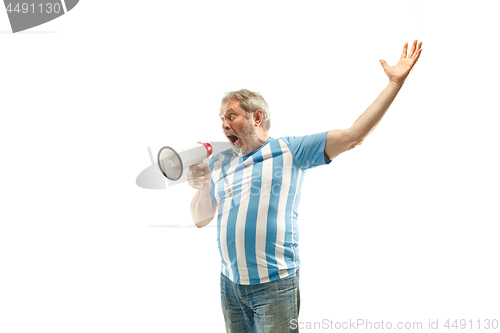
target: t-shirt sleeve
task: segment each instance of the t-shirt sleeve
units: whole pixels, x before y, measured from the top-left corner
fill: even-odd
[[[327,165],[332,161],[327,158],[324,151],[326,142],[327,132],[297,137],[288,137],[282,138],[290,150],[295,161],[301,169],[307,169],[323,165]]]

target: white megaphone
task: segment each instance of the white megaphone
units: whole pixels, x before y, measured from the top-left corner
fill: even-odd
[[[177,153],[173,148],[166,146],[161,148],[158,154],[158,165],[164,176],[168,179],[174,181],[179,179],[183,175],[183,170],[192,165],[200,163],[204,159],[208,157],[212,154],[212,146],[208,143],[204,143],[198,142],[198,144],[181,150]]]

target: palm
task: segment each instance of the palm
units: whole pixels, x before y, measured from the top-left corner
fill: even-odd
[[[412,48],[409,54],[407,56],[407,51],[408,43],[405,43],[401,57],[398,63],[393,66],[389,66],[384,60],[380,60],[386,74],[389,78],[391,82],[394,82],[399,84],[403,84],[406,78],[417,61],[420,55],[422,50],[421,48],[422,42],[417,45],[417,39],[413,43]]]

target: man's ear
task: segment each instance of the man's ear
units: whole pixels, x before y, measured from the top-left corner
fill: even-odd
[[[261,110],[259,109],[255,111],[254,110],[253,116],[255,124],[259,126],[262,124],[263,118],[263,114]]]

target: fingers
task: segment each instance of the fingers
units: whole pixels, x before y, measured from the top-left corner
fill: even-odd
[[[188,182],[188,183],[192,188],[197,189],[202,189],[206,188],[204,183],[200,182]]]
[[[198,168],[202,170],[207,174],[207,173],[209,174],[210,172],[210,168],[208,164],[206,163],[200,163],[199,165],[198,163]]]
[[[197,164],[189,166],[189,169],[188,174],[194,174],[195,176],[197,175],[210,174],[210,168],[208,164],[206,163],[201,163]]]
[[[187,183],[193,188],[196,189],[202,189],[206,188],[204,182],[199,182],[191,181]]]
[[[422,42],[418,43],[418,40],[415,40],[413,43],[411,51],[409,55],[409,58],[416,59],[418,59],[418,57],[420,54],[421,50]]]
[[[411,58],[415,60],[414,63],[416,63],[419,58],[422,51],[422,49],[419,49],[415,54],[413,58]]]
[[[198,177],[194,177],[190,175],[188,175],[187,179],[190,186],[196,189],[201,189],[210,184],[210,179],[204,176]]]
[[[412,56],[412,59],[418,60],[419,57],[422,51],[421,46],[422,46],[422,42],[420,42],[417,47],[415,52]]]
[[[199,170],[193,171],[190,169],[187,173],[188,181],[191,177],[191,179],[198,178],[210,178],[210,172],[204,172],[203,170]]]
[[[209,186],[210,182],[210,169],[207,163],[201,163],[199,164],[190,166],[187,174],[187,178],[188,184],[192,187],[196,189],[201,189]]]
[[[198,163],[200,164],[196,164],[189,166],[189,170],[194,171],[199,170],[201,165],[204,163]]]
[[[420,57],[422,42],[418,43],[418,40],[414,40],[413,44],[412,42],[412,47],[408,56],[408,58],[414,59],[418,59],[419,55]],[[405,43],[401,57],[401,59],[406,58],[407,56],[408,43]]]
[[[206,163],[200,163],[196,164],[189,166],[189,170],[194,171],[200,170],[204,170],[205,172],[210,171],[210,168],[208,164]]]
[[[409,57],[411,58],[415,51],[417,43],[417,40],[415,40],[412,45],[412,46]]]
[[[406,58],[407,54],[407,49],[408,43],[405,43],[404,46],[400,60],[401,59]]]

